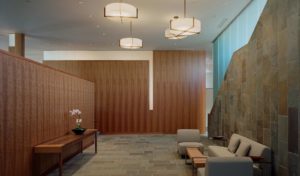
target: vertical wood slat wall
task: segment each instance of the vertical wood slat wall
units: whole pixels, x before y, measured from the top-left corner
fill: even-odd
[[[206,53],[201,51],[154,51],[154,109],[152,118],[154,122],[153,127],[158,131],[168,133],[175,133],[177,129],[184,128],[197,128],[204,134],[206,125],[205,110],[206,70],[206,61],[205,63]]]
[[[24,58],[12,55],[0,50],[0,167],[1,175],[16,175],[29,176],[33,174],[32,169],[32,147],[38,144],[66,134],[75,126],[75,121],[69,117],[68,111],[73,108],[79,108],[83,113],[83,126],[89,128],[94,128],[94,83],[78,78]],[[49,160],[44,160],[40,166],[41,172],[46,170],[55,165],[58,157],[53,157]]]
[[[154,110],[149,112],[148,89],[149,74],[148,71],[148,61],[45,61],[44,64],[54,67],[94,82],[96,88],[95,95],[96,128],[105,133],[175,133],[178,128],[199,128],[201,132],[205,132],[205,79],[206,72],[205,65],[206,52],[202,51],[154,51]]]
[[[65,71],[91,81],[95,82],[95,91],[96,89],[95,98],[95,113],[96,117],[95,121],[95,125],[101,132],[108,133],[144,133],[145,127],[147,123],[147,119],[149,107],[148,102],[148,61],[46,61],[45,64]]]

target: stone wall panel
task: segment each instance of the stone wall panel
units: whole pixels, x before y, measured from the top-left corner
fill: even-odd
[[[227,71],[226,76],[216,98],[215,103],[208,120],[210,125],[208,130],[209,136],[224,135],[229,138],[234,133],[238,133],[247,137],[255,140],[271,147],[273,155],[273,175],[284,176],[290,176],[299,175],[300,165],[299,157],[300,141],[300,112],[297,110],[300,109],[300,59],[299,55],[300,49],[300,0],[268,0],[267,4],[248,44],[239,50],[235,52]]]

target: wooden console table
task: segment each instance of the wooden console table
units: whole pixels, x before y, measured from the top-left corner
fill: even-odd
[[[83,140],[89,137],[94,135],[95,139],[94,138],[95,149],[95,153],[97,153],[97,129],[87,129],[84,134],[80,135],[70,134],[60,137],[44,143],[38,145],[33,147],[33,153],[36,154],[57,154],[59,158],[59,175],[62,176],[63,166],[63,159],[62,155],[64,151],[64,149],[73,145],[75,145],[79,143],[81,143],[81,153],[83,149]]]

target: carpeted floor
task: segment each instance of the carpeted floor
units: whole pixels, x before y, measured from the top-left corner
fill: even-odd
[[[85,150],[83,154],[79,154],[69,161],[64,164],[64,176],[72,175],[77,176],[192,176],[191,165],[186,165],[184,159],[182,159],[177,155],[176,146],[176,135],[101,135],[98,139],[98,154],[94,155],[94,145]],[[205,137],[201,137],[205,148],[213,143]],[[53,176],[58,175],[58,170],[55,170],[49,175]]]

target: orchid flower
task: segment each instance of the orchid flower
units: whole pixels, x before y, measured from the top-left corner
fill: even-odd
[[[74,109],[69,111],[71,117],[73,117],[77,120],[76,121],[77,126],[79,129],[82,122],[82,120],[80,116],[82,113],[79,109]]]

